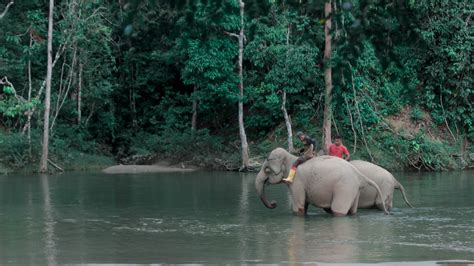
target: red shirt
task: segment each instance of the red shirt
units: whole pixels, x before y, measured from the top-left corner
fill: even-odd
[[[343,158],[343,154],[346,154],[344,155],[349,156],[349,153],[347,149],[344,145],[336,146],[335,144],[331,144],[328,149],[329,155],[338,157]]]

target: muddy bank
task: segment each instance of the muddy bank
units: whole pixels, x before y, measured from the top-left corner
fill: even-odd
[[[139,173],[159,173],[180,172],[186,172],[198,170],[195,168],[185,168],[176,166],[154,165],[115,165],[117,166],[112,166],[102,170],[102,172],[109,174],[116,174]]]

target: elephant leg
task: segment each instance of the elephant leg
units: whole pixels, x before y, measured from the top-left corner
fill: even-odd
[[[307,205],[306,207],[305,193],[304,188],[301,183],[295,182],[292,185],[290,190],[292,198],[292,203],[293,213],[299,216],[304,216],[306,213]]]
[[[390,211],[392,209],[393,205],[393,194],[391,194],[387,196],[387,199],[385,203],[387,210]]]
[[[393,203],[393,193],[388,195],[387,194],[385,201],[385,206],[388,211],[390,211],[392,209]],[[378,209],[383,211],[384,209],[381,201],[377,198],[376,202],[376,206]]]
[[[359,192],[356,197],[352,205],[350,211],[349,209],[349,213],[352,215],[355,215],[357,212],[358,203],[360,194],[360,192]]]
[[[359,193],[359,187],[353,187],[349,185],[340,186],[336,186],[334,190],[333,197],[331,204],[331,209],[333,216],[339,217],[347,215]]]

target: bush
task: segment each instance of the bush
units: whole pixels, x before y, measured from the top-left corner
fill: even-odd
[[[155,154],[159,154],[159,157],[173,160],[184,161],[189,161],[195,164],[213,165],[213,158],[219,157],[223,154],[229,152],[228,148],[223,143],[223,138],[218,136],[211,136],[206,128],[192,132],[191,130],[177,131],[169,129],[170,130],[165,130],[158,135],[145,132],[141,132],[134,137],[130,149],[130,155],[134,155],[147,156]]]
[[[57,128],[55,136],[50,137],[49,158],[65,170],[84,170],[99,169],[113,164],[113,160],[106,153],[102,152],[98,145],[93,140],[87,139],[86,135],[80,130],[71,126],[70,129],[64,128]],[[5,172],[19,171],[34,172],[38,170],[38,165],[41,155],[41,144],[39,140],[41,139],[41,130],[32,130],[31,154],[27,136],[20,133],[12,133],[0,132],[0,154],[3,154],[0,158],[0,172],[7,173]]]
[[[418,107],[414,107],[411,112],[410,117],[413,121],[419,121],[423,120],[424,116],[424,112],[419,108]]]
[[[39,150],[38,146],[33,144],[32,149],[32,156],[30,156],[29,151],[29,147],[28,140],[26,136],[19,133],[12,133],[0,132],[0,154],[3,154],[0,158],[0,164],[4,165],[5,168],[9,168],[14,169],[23,167],[33,161],[34,155],[38,154]]]

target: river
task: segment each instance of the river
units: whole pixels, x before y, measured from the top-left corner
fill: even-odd
[[[411,209],[405,206],[399,192],[395,192],[393,215],[386,215],[374,210],[361,210],[353,217],[333,218],[320,209],[310,207],[308,217],[292,216],[286,185],[267,186],[266,192],[269,199],[278,201],[278,208],[271,210],[265,208],[256,195],[254,185],[255,174],[199,171],[184,173],[109,175],[98,173],[77,172],[51,176],[27,175],[0,176],[0,264],[142,264],[165,263],[225,264],[268,263],[346,263],[411,262],[422,265],[436,265],[436,261],[474,260],[474,171],[439,173],[399,173],[395,175],[404,186],[408,197],[415,208]]]

